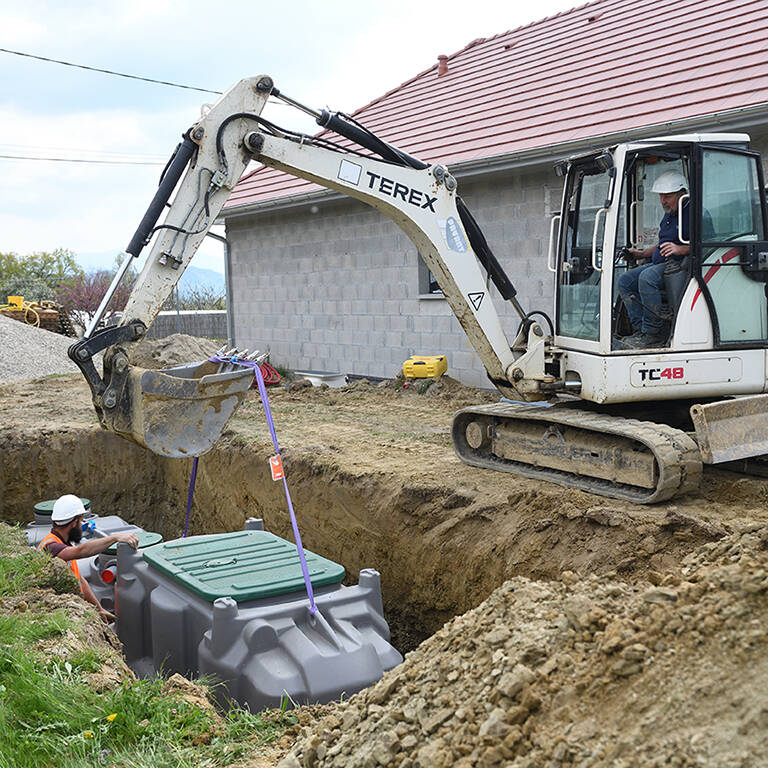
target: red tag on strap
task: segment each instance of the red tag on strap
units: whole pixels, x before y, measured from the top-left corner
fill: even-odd
[[[276,455],[269,458],[269,463],[273,482],[285,478],[281,455]]]

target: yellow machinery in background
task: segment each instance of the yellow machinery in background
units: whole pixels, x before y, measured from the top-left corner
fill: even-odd
[[[8,296],[7,304],[0,304],[0,315],[40,328],[72,337],[76,336],[70,317],[64,308],[55,302],[46,300],[38,302],[25,300],[23,296]]]
[[[445,355],[435,355],[431,356],[412,356],[403,363],[403,374],[406,379],[421,378],[434,378],[443,375],[447,370],[447,360]]]

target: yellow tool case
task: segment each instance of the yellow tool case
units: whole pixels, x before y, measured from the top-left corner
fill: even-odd
[[[431,356],[412,356],[403,363],[403,373],[406,379],[415,378],[429,378],[438,377],[445,373],[447,369],[447,360],[445,355],[435,355]]]

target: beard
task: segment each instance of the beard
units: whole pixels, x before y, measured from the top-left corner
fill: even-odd
[[[70,532],[68,538],[68,543],[74,545],[79,544],[82,538],[82,529],[80,525],[76,525]]]

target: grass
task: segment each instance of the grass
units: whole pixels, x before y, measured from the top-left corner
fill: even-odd
[[[104,691],[96,691],[88,676],[100,669],[107,651],[84,644],[71,651],[52,651],[45,648],[72,648],[72,642],[57,644],[56,639],[78,635],[80,628],[63,610],[43,613],[31,597],[25,611],[12,610],[7,600],[25,598],[25,591],[42,584],[59,586],[70,592],[71,582],[54,569],[48,556],[27,548],[18,531],[0,523],[0,768],[97,768],[217,768],[247,757],[255,748],[280,736],[296,720],[292,714],[276,712],[257,715],[235,705],[222,715],[212,708],[201,708],[178,695],[163,693],[161,679],[130,681]]]
[[[68,568],[52,568],[50,556],[43,552],[29,548],[23,540],[21,530],[0,523],[0,598],[13,597],[36,587],[51,589],[58,593],[75,593],[80,589]]]

